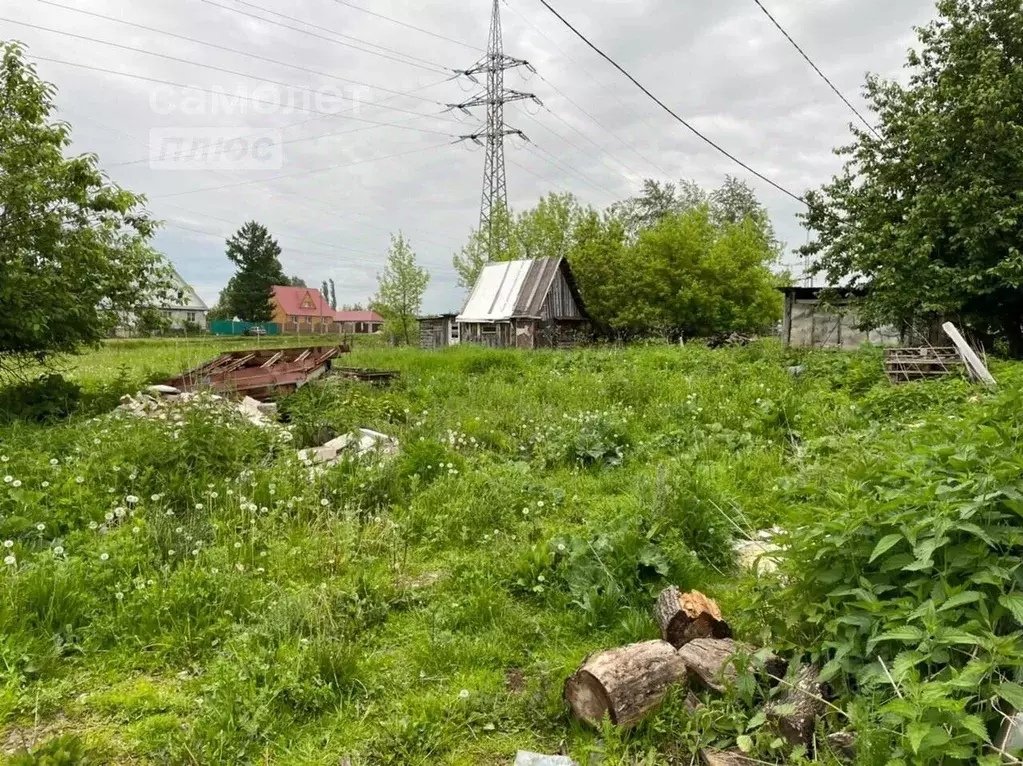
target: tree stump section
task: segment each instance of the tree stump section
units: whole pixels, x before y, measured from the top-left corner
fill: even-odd
[[[683,593],[673,585],[659,594],[655,609],[655,616],[661,631],[662,639],[679,649],[694,639],[709,638],[724,639],[732,636],[730,626],[723,620],[719,605],[698,591]]]
[[[645,714],[659,705],[670,687],[685,680],[687,667],[672,645],[663,641],[648,641],[589,655],[578,670],[565,682],[564,695],[575,717],[598,727],[607,713],[612,723],[623,728],[632,726],[639,722]]]
[[[826,705],[822,700],[823,688],[819,681],[819,671],[814,665],[806,665],[799,669],[795,681],[776,699],[767,704],[764,709],[768,719],[774,722],[785,739],[794,746],[810,746],[812,742],[816,719],[824,713]]]

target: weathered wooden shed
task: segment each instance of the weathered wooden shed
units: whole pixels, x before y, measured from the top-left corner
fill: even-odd
[[[420,349],[433,350],[459,344],[459,328],[456,321],[457,313],[441,314],[418,317],[420,332]]]
[[[537,259],[492,263],[485,266],[457,320],[461,343],[472,342],[492,347],[543,348],[569,348],[586,341],[592,336],[592,323],[584,305],[569,264],[562,258],[541,258]]]
[[[862,290],[840,288],[834,289],[811,287],[786,287],[781,289],[785,296],[781,338],[785,346],[801,348],[830,348],[855,349],[865,343],[883,346],[897,346],[909,343],[915,344],[938,343],[940,338],[940,321],[933,319],[920,322],[920,326],[911,331],[890,326],[867,330],[860,329],[856,301],[864,295]],[[823,300],[827,290],[827,301]]]

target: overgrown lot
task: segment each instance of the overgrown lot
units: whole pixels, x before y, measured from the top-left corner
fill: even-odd
[[[517,748],[568,752],[584,763],[597,753],[608,763],[691,763],[697,746],[741,744],[763,762],[800,761],[754,713],[770,685],[751,677],[690,716],[679,694],[632,732],[590,731],[572,722],[561,699],[562,683],[588,652],[657,636],[650,607],[664,584],[699,589],[718,599],[741,639],[823,665],[834,701],[823,727],[858,731],[862,763],[977,763],[1004,710],[1023,706],[1019,674],[1023,529],[1022,366],[994,365],[1002,387],[994,394],[954,378],[892,388],[884,379],[878,352],[793,354],[767,342],[744,349],[648,348],[529,354],[464,348],[437,353],[373,350],[354,353],[350,363],[401,369],[402,381],[387,390],[330,379],[281,402],[291,422],[288,437],[198,407],[152,421],[109,415],[118,397],[208,354],[171,343],[108,348],[79,362],[78,380],[85,388],[75,414],[41,423],[10,418],[0,429],[0,531],[6,562],[0,571],[0,739],[4,752],[62,746],[96,762],[179,763],[509,763]],[[315,478],[296,456],[296,448],[359,425],[395,435],[403,446],[396,459],[346,462]],[[736,538],[776,524],[789,532],[790,551],[776,577],[739,573],[731,547]]]

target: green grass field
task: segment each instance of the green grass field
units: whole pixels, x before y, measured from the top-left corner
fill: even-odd
[[[590,730],[573,722],[561,697],[563,682],[588,652],[658,636],[650,607],[665,584],[704,591],[718,600],[740,639],[788,652],[835,651],[832,629],[815,617],[811,592],[840,609],[853,609],[830,591],[791,589],[820,579],[808,538],[780,581],[737,571],[732,548],[735,537],[774,525],[815,534],[825,517],[837,524],[816,540],[832,568],[875,540],[862,531],[882,514],[921,514],[935,498],[932,477],[952,483],[1020,472],[1020,365],[995,364],[1002,388],[992,393],[955,378],[893,388],[883,377],[879,352],[796,354],[767,342],[730,350],[659,347],[527,353],[460,348],[438,353],[357,347],[350,364],[401,369],[402,379],[390,389],[330,380],[308,387],[280,404],[291,420],[287,435],[250,426],[215,410],[193,408],[160,421],[111,416],[118,396],[175,373],[239,342],[192,342],[113,342],[72,362],[67,374],[85,387],[84,409],[64,423],[36,424],[10,417],[0,429],[0,533],[7,562],[0,571],[0,746],[23,763],[362,764],[509,764],[517,749],[569,753],[582,763],[690,763],[700,745],[730,746],[746,735],[762,762],[800,761],[801,755],[750,722],[765,687],[741,686],[689,716],[677,694],[633,731]],[[853,717],[887,760],[918,720],[885,718],[892,688],[857,686],[855,696],[839,680],[862,670],[842,665],[835,682],[837,705],[821,726],[837,729]],[[403,447],[395,460],[348,461],[316,477],[295,456],[326,426],[340,433],[361,425],[395,435]],[[46,742],[70,733],[74,759],[43,761]],[[854,696],[869,702],[863,711],[846,706]],[[786,371],[797,362],[807,368],[800,378]]]

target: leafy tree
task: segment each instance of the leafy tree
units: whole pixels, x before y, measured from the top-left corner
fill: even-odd
[[[231,315],[250,322],[268,322],[272,317],[272,307],[271,302],[272,286],[290,284],[290,279],[284,275],[279,259],[282,250],[265,227],[251,220],[227,241],[227,257],[239,268],[221,295],[221,302]]]
[[[332,309],[337,310],[337,299],[335,285],[334,280],[330,278],[329,283],[329,298]]]
[[[327,280],[323,280],[321,287],[321,293],[323,296],[325,302],[329,305],[330,301],[330,295]]]
[[[569,258],[593,318],[622,334],[644,334],[653,331],[666,335],[704,336],[727,331],[757,331],[774,323],[781,315],[781,296],[776,289],[780,281],[771,269],[778,256],[759,223],[748,217],[737,223],[717,224],[708,204],[686,212],[666,215],[656,226],[641,231],[633,244],[628,241],[624,223],[615,215],[603,220],[591,215],[580,231],[580,243]]]
[[[392,236],[387,265],[379,278],[378,294],[372,303],[372,308],[385,318],[390,335],[410,345],[417,329],[417,318],[421,308],[422,298],[429,280],[428,271],[416,265],[416,256],[409,243],[400,232],[397,236]]]
[[[694,181],[682,180],[678,185],[671,183],[662,184],[652,179],[645,179],[641,195],[613,204],[610,210],[622,223],[630,239],[635,239],[641,231],[655,226],[667,216],[694,209],[709,202],[708,194]]]
[[[453,256],[453,266],[459,276],[458,281],[459,286],[468,289],[473,287],[488,260],[489,237],[487,232],[473,229],[466,244],[461,251]],[[495,228],[496,238],[499,242],[505,242],[506,246],[494,254],[489,260],[500,261],[514,260],[520,257],[516,240],[512,233],[514,218],[510,210],[502,208],[495,209],[492,215],[492,224]]]
[[[0,371],[30,360],[43,363],[57,354],[74,353],[84,346],[95,345],[121,321],[136,314],[144,306],[158,304],[169,283],[169,272],[161,256],[148,245],[157,227],[144,208],[144,198],[108,182],[98,168],[96,155],[64,157],[71,142],[70,125],[52,121],[55,88],[39,79],[34,68],[25,61],[22,48],[17,43],[0,43],[0,306]]]
[[[304,279],[300,277],[296,276],[287,277],[283,284],[287,286],[307,288],[308,286]]]
[[[978,334],[1005,339],[1013,355],[1023,355],[1023,186],[1023,18],[1018,0],[939,0],[939,19],[918,30],[919,46],[908,57],[909,80],[906,85],[872,76],[866,81],[866,96],[877,115],[879,137],[854,127],[854,141],[837,152],[847,160],[843,173],[809,196],[806,224],[820,235],[802,251],[815,258],[815,272],[826,274],[829,283],[863,286],[869,290],[859,312],[867,324],[905,323],[932,313],[956,315]]]

